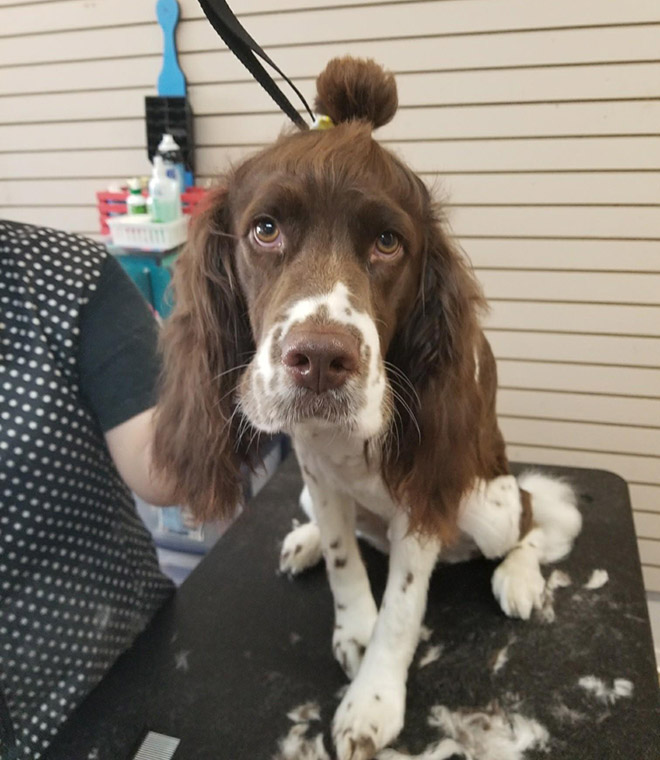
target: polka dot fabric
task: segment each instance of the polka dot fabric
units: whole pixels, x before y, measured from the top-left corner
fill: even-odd
[[[76,359],[79,334],[79,312],[95,289],[106,251],[96,243],[57,231],[0,221],[0,732],[0,757],[39,758],[67,717],[143,627],[171,591],[171,584],[160,573],[151,539],[137,515],[131,496],[114,468],[96,420],[79,395]]]

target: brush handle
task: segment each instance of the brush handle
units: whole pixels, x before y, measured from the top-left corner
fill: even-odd
[[[157,19],[163,31],[164,43],[162,68],[158,78],[158,95],[163,96],[173,96],[186,97],[186,81],[178,62],[175,38],[175,31],[179,18],[179,6],[177,0],[157,0],[156,7],[156,13]]]

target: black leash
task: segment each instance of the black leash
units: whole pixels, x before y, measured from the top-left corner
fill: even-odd
[[[236,17],[225,0],[198,0],[206,16],[216,31],[229,48],[244,65],[286,115],[301,129],[309,129],[309,125],[301,116],[257,58],[257,55],[281,75],[299,97],[313,121],[315,117],[307,102],[293,82],[289,79],[246,31]]]

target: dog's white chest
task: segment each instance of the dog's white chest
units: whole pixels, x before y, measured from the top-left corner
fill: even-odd
[[[314,477],[334,490],[349,494],[359,505],[389,521],[394,513],[395,506],[383,481],[378,462],[368,463],[365,455],[363,442],[337,435],[336,431],[329,432],[316,430],[312,432],[305,430],[295,435],[294,444],[298,460],[307,477]]]

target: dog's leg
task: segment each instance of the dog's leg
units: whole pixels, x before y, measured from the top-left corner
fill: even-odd
[[[519,481],[520,488],[530,494],[531,500],[532,523],[542,530],[543,541],[539,554],[540,563],[550,563],[559,561],[569,554],[574,542],[582,527],[582,518],[577,506],[577,498],[571,486],[563,480],[540,473],[527,471],[521,474]]]
[[[508,553],[493,575],[492,584],[493,592],[504,612],[511,617],[529,618],[533,609],[541,609],[544,600],[545,582],[540,570],[541,564],[560,560],[569,553],[582,525],[582,518],[576,506],[576,498],[570,486],[563,482],[538,473],[524,473],[520,478],[521,494],[527,494],[531,511],[530,521],[532,526]]]
[[[571,489],[565,484],[537,474],[521,475],[520,485],[512,475],[501,476],[490,481],[479,481],[463,502],[459,515],[459,527],[473,539],[483,554],[489,558],[506,557],[494,573],[492,582],[493,592],[503,610],[508,616],[528,619],[534,610],[542,607],[544,597],[545,583],[540,567],[542,563],[555,561],[568,553],[580,528],[581,520]]]
[[[335,613],[335,623],[332,644],[335,657],[351,680],[358,673],[364,652],[371,637],[377,613],[366,570],[359,551],[355,531],[355,503],[351,498],[338,492],[322,480],[321,475],[315,475],[309,471],[305,476],[316,524],[319,530],[320,542],[326,565],[329,582],[334,599]]]
[[[541,608],[545,584],[540,569],[537,548],[540,544],[541,538],[537,529],[527,532],[529,519],[525,519],[524,505],[518,483],[513,475],[504,475],[489,481],[478,481],[461,505],[458,527],[473,539],[484,556],[492,559],[506,557],[494,573],[492,584],[493,592],[505,614],[512,617],[529,618],[534,608]]]
[[[408,521],[404,512],[398,512],[391,523],[390,534],[391,549],[388,581],[381,609],[359,673],[349,688],[336,713],[333,723],[333,735],[339,760],[367,760],[396,737],[402,729],[404,720],[407,673],[418,642],[421,624],[425,609],[429,579],[439,553],[439,544],[431,539],[423,542],[417,537],[408,533]]]
[[[523,508],[517,481],[513,475],[504,475],[490,481],[478,480],[471,492],[462,501],[459,513],[458,528],[472,538],[483,555],[492,559],[504,556],[516,543],[520,536],[520,525]]]
[[[299,525],[294,522],[294,527],[286,536],[283,542],[280,555],[279,568],[281,572],[290,576],[295,576],[318,564],[322,557],[321,541],[319,527],[313,522],[307,522]]]
[[[529,619],[534,609],[542,609],[545,587],[545,581],[540,569],[539,550],[543,539],[541,530],[535,527],[523,537],[508,553],[505,558],[497,567],[492,578],[492,590],[503,612],[510,617],[517,617],[525,620]]]
[[[309,489],[305,486],[300,496],[300,505],[311,521],[300,525],[294,521],[294,526],[284,539],[280,555],[279,570],[283,573],[294,576],[315,565],[321,560],[322,555],[320,531],[315,521],[312,499]]]

